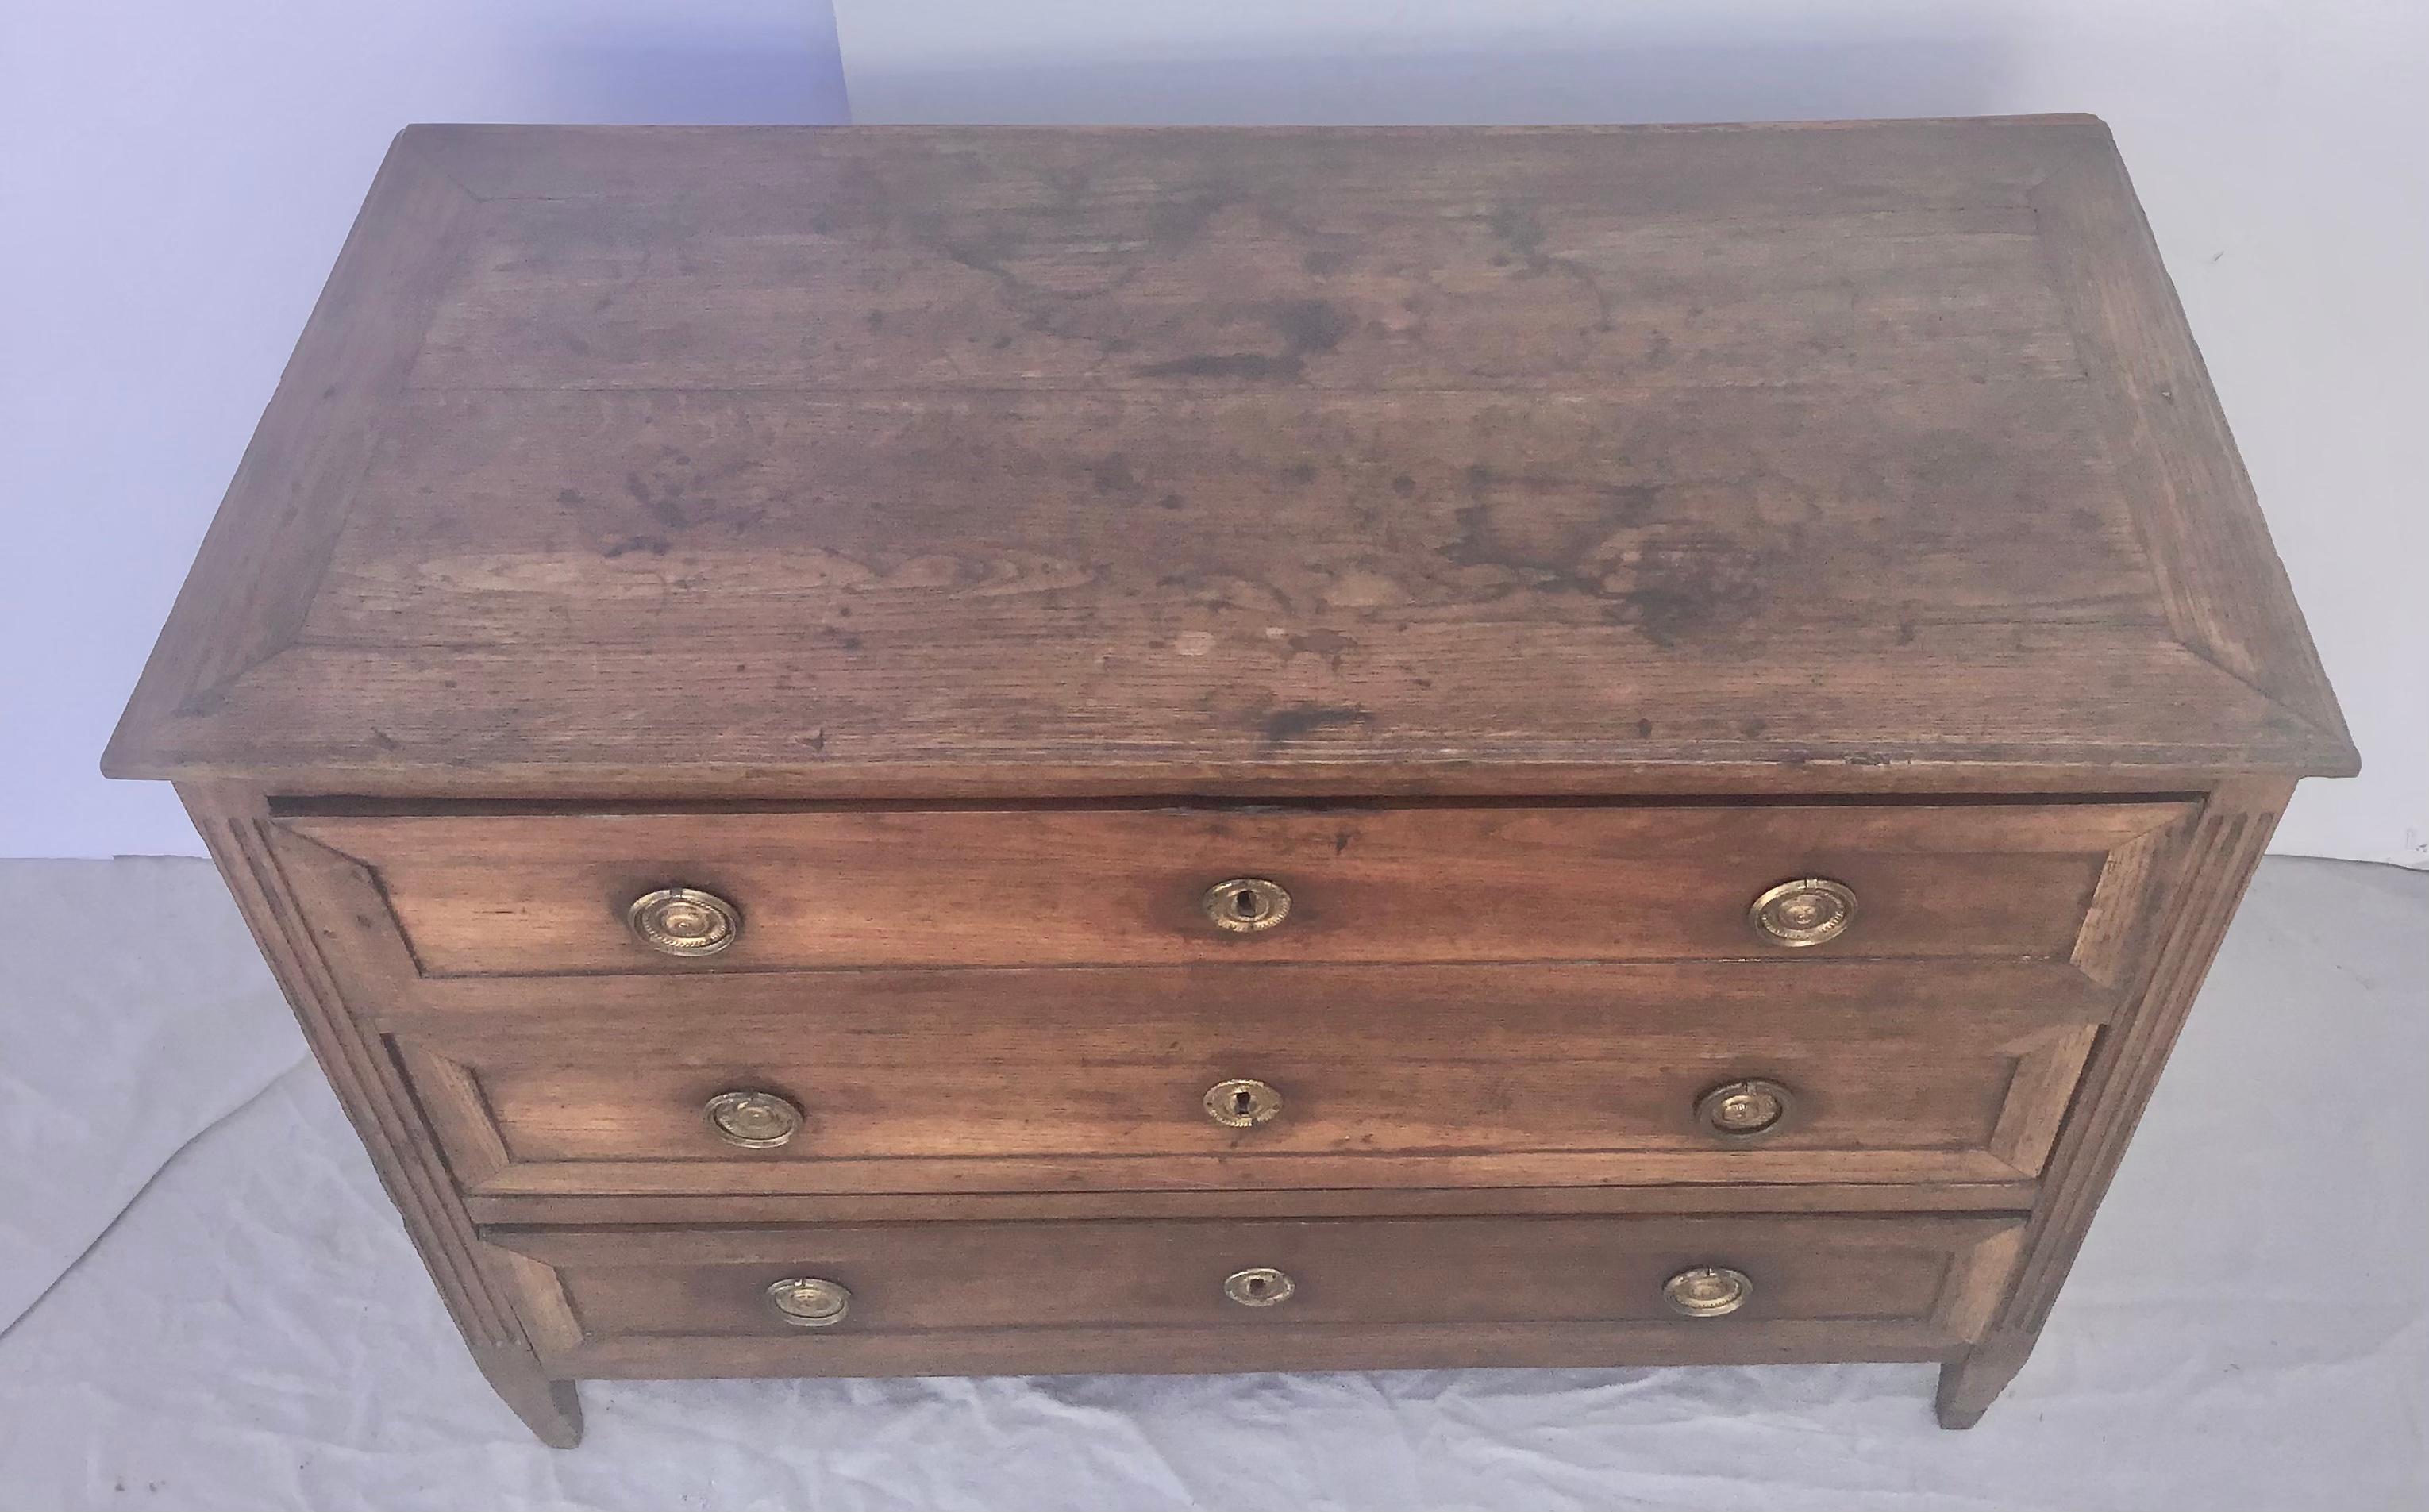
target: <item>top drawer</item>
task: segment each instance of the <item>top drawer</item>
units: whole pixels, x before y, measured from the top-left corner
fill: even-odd
[[[808,969],[891,965],[1066,965],[1205,961],[1453,961],[1689,959],[1807,956],[2068,958],[2075,951],[2112,854],[2191,812],[2185,803],[2114,802],[2075,804],[1426,807],[794,811],[291,816],[289,828],[372,868],[424,975]],[[631,926],[635,900],[677,886],[726,899],[740,922],[725,948],[693,958],[655,950]],[[1834,882],[1854,904],[1845,930],[1819,944],[1791,946],[1759,929],[1749,911],[1769,889],[1806,878]],[[1280,920],[1254,930],[1224,927],[1209,914],[1225,911]],[[1273,883],[1282,896],[1210,888],[1247,878]]]

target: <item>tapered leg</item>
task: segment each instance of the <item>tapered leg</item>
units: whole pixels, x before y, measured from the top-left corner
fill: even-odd
[[[1964,1357],[1942,1365],[1935,1402],[1938,1422],[1944,1429],[1967,1429],[1976,1424],[1992,1402],[2001,1394],[2029,1356],[2038,1335],[1997,1335],[1975,1345]]]
[[[579,1444],[583,1432],[582,1413],[574,1383],[546,1378],[530,1348],[520,1346],[475,1346],[471,1353],[492,1389],[542,1442],[556,1449],[572,1449]]]

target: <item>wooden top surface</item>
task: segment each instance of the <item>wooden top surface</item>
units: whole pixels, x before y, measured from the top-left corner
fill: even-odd
[[[2087,117],[1787,127],[1267,130],[413,127],[397,140],[104,762],[118,776],[246,779],[300,793],[854,797],[1207,793],[1510,793],[2145,786],[2245,771],[2346,773],[2355,759],[2107,131]]]

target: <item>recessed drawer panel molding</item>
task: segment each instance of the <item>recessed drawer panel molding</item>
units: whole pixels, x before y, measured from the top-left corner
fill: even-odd
[[[1025,811],[956,810],[751,813],[295,816],[289,828],[370,867],[422,973],[435,976],[780,970],[885,966],[1889,957],[2066,960],[2076,948],[2112,854],[2185,818],[2185,804],[2072,804],[1501,807]],[[669,896],[715,900],[670,905],[712,949],[636,929],[635,908]],[[1844,924],[1817,940],[1797,939],[1809,899],[1845,896]]]
[[[2009,1180],[2037,1174],[2111,997],[2072,967],[2049,963],[1830,962],[1608,966],[1171,968],[1082,972],[879,973],[839,988],[818,974],[706,979],[598,978],[542,1002],[518,982],[449,983],[447,1011],[398,1019],[398,1036],[463,1178],[477,1192],[831,1192],[1657,1182]],[[759,1116],[738,1136],[737,1104]]]
[[[1677,1352],[1744,1358],[1832,1338],[1920,1356],[1958,1348],[1977,1335],[2013,1261],[2022,1221],[2012,1216],[1762,1216],[1730,1218],[1578,1217],[999,1223],[686,1228],[486,1228],[487,1242],[527,1262],[516,1271],[534,1307],[575,1321],[555,1347],[565,1364],[632,1373],[646,1360],[694,1360],[682,1372],[851,1374],[875,1372],[897,1347],[982,1352],[989,1369],[1065,1369],[1069,1352],[1114,1334],[1145,1335],[1170,1346],[1162,1370],[1249,1369],[1353,1327],[1398,1364],[1490,1362],[1494,1337],[1536,1343],[1548,1324],[1577,1328],[1585,1352],[1658,1337]],[[1005,1335],[1003,1354],[988,1354],[984,1335]],[[797,1313],[815,1305],[815,1331]]]

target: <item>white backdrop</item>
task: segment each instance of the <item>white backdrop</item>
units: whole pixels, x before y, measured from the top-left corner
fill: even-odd
[[[107,7],[0,8],[0,287],[12,305],[0,334],[0,501],[14,547],[0,585],[1,856],[195,849],[165,788],[101,782],[92,764],[389,134],[408,120],[841,120],[844,72],[857,121],[1448,122],[1727,120],[2094,110],[2116,128],[2365,759],[2358,781],[2307,783],[2280,831],[2277,849],[2429,865],[2429,616],[2420,610],[2429,546],[2411,441],[2424,432],[2429,341],[2429,162],[2419,150],[2421,100],[2429,97],[2429,8],[2413,0],[426,0],[405,8],[280,0],[120,0]]]

